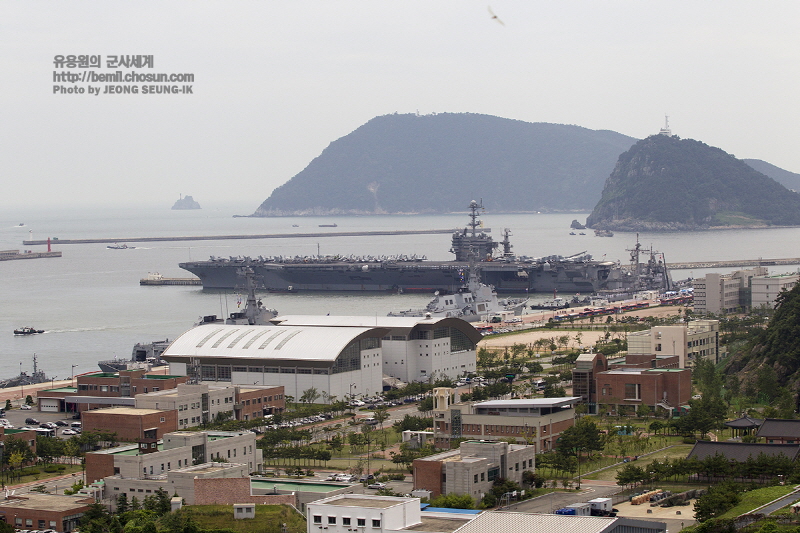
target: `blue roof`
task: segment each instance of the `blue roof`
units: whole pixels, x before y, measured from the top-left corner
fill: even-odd
[[[446,508],[430,507],[429,504],[421,504],[421,508],[426,512],[441,512],[445,513],[466,514],[470,514],[475,515],[479,514],[483,512],[482,510],[460,509],[452,508]],[[427,506],[423,508],[422,506]]]

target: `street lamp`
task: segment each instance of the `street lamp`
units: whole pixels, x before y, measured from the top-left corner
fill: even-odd
[[[71,385],[74,386],[74,369],[80,365],[74,364],[72,364],[71,379]]]
[[[349,399],[350,397],[349,405],[352,413],[354,414],[353,407],[353,395],[352,391],[353,387],[356,387],[356,383],[351,383],[349,387]]]

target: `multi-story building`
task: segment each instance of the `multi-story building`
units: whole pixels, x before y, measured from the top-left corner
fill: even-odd
[[[136,395],[135,403],[136,409],[156,409],[177,411],[178,429],[187,429],[214,420],[218,415],[222,414],[236,420],[251,420],[284,411],[285,401],[282,387],[261,386],[257,385],[241,386],[213,382],[197,384],[179,384],[177,388]]]
[[[580,354],[576,360],[575,367],[573,370],[573,394],[581,399],[581,403],[587,404],[589,414],[596,414],[597,393],[595,376],[598,372],[602,372],[608,369],[608,362],[606,356],[600,353],[590,353],[586,354]]]
[[[76,376],[76,391],[65,387],[60,391],[53,389],[40,402],[40,411],[58,411],[77,412],[111,406],[127,406],[131,407],[135,404],[134,397],[139,394],[153,392],[175,388],[179,384],[188,382],[188,378],[184,375],[149,374],[143,368],[116,372],[97,372]]]
[[[628,356],[678,356],[680,368],[690,368],[698,358],[707,358],[716,364],[721,358],[721,349],[719,345],[719,320],[694,320],[687,324],[675,325],[655,326],[648,330],[627,333],[628,351]]]
[[[653,368],[625,368],[601,372],[596,374],[597,400],[598,408],[601,413],[629,414],[636,411],[640,405],[648,405],[653,413],[659,408],[670,410],[680,407],[688,402],[692,394],[691,373],[690,369]]]
[[[573,425],[575,416],[574,405],[580,402],[580,397],[522,399],[456,403],[451,403],[453,392],[450,388],[436,388],[434,392],[434,408],[433,412],[435,440],[436,447],[450,449],[452,439],[471,439],[494,440],[513,438],[518,442],[534,446],[537,453],[554,449],[557,439],[562,432]]]
[[[256,435],[249,432],[183,432],[167,433],[160,442],[155,439],[142,439],[141,443],[86,453],[86,477],[89,482],[105,480],[105,498],[112,499],[123,492],[135,495],[141,500],[143,496],[162,488],[170,494],[176,492],[190,504],[193,500],[193,489],[189,480],[196,476],[217,478],[224,477],[241,478],[261,469],[263,458],[262,451],[256,447]]]
[[[460,448],[414,460],[413,467],[414,489],[430,490],[434,498],[442,494],[469,494],[474,500],[479,500],[490,491],[495,480],[499,478],[507,479],[521,484],[524,471],[534,471],[535,446],[517,445],[502,441],[475,440],[460,442]]]
[[[774,309],[776,302],[776,298],[781,291],[786,290],[790,290],[797,284],[800,279],[800,274],[795,273],[791,274],[784,274],[778,275],[753,277],[751,281],[751,305],[752,309],[766,308],[767,309]]]
[[[756,277],[767,275],[768,271],[766,267],[759,266],[752,269],[741,270],[728,274],[709,273],[705,277],[693,279],[693,307],[696,312],[702,314],[721,314],[732,313],[747,308],[750,304],[751,280]]]

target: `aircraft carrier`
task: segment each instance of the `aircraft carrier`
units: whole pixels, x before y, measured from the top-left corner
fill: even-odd
[[[477,259],[482,283],[493,285],[498,293],[576,293],[587,294],[606,291],[627,291],[669,288],[671,281],[662,254],[636,246],[631,252],[631,262],[627,266],[615,261],[597,261],[585,253],[567,257],[553,256],[534,258],[512,254],[508,230],[504,231],[503,241],[497,242],[480,227],[479,212],[484,206],[473,200],[470,205],[470,219],[467,227],[453,232],[451,252],[455,255],[454,261],[427,261],[424,257],[406,256],[357,257],[353,256],[239,257],[220,258],[211,256],[210,260],[179,263],[180,267],[196,275],[205,289],[238,289],[242,283],[239,271],[246,267],[252,269],[261,289],[278,292],[315,291],[432,292],[457,292],[468,276],[470,256]]]

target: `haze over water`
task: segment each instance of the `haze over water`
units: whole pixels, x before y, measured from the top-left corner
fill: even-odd
[[[418,254],[433,260],[451,260],[449,234],[429,235],[264,239],[130,243],[136,249],[112,250],[105,244],[53,245],[64,257],[0,262],[0,379],[15,376],[21,369],[32,372],[32,354],[36,352],[40,366],[51,378],[68,379],[75,363],[75,373],[96,371],[98,359],[129,358],[134,343],[174,338],[191,327],[200,315],[226,315],[237,308],[237,295],[204,290],[198,286],[141,287],[138,281],[152,271],[168,277],[188,277],[192,275],[178,267],[178,262],[241,255],[258,256],[336,254],[373,255]],[[404,230],[463,228],[468,221],[467,212],[449,215],[253,218],[232,218],[234,214],[250,213],[253,208],[225,207],[173,212],[166,206],[123,209],[7,211],[0,214],[0,249],[24,249],[22,239],[127,238],[136,237]],[[510,228],[514,253],[535,257],[589,253],[595,258],[629,262],[628,249],[636,243],[636,234],[619,232],[612,238],[596,238],[590,229],[585,236],[569,236],[571,220],[585,221],[587,214],[485,214],[481,218],[496,240],[501,240],[503,228]],[[666,262],[799,257],[800,227],[679,233],[643,233],[638,236],[642,245],[665,253]],[[262,295],[264,304],[284,314],[313,314],[385,316],[387,312],[423,306],[433,295],[299,293]],[[14,337],[13,328],[32,326],[47,332],[29,337]],[[703,275],[706,271],[673,271],[673,280]],[[770,274],[797,270],[797,266],[770,267]],[[319,224],[337,223],[337,228],[318,228]],[[45,246],[35,246],[32,251],[45,251]]]

